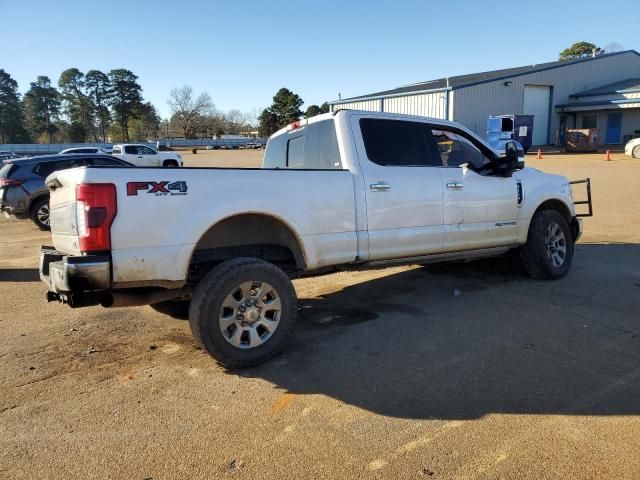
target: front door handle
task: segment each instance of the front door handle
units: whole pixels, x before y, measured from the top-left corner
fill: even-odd
[[[388,183],[384,182],[376,182],[370,184],[370,190],[373,191],[388,191],[390,190],[390,186]]]
[[[446,185],[447,189],[455,190],[459,190],[463,189],[463,183],[458,181],[451,181],[453,182],[448,182]]]

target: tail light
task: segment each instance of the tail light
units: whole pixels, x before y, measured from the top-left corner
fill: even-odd
[[[0,187],[18,186],[22,185],[25,181],[20,180],[5,178],[1,179],[0,180]]]
[[[80,184],[76,188],[78,235],[79,235],[79,249],[84,252],[111,250],[110,236],[110,229],[117,212],[116,188],[114,184]]]

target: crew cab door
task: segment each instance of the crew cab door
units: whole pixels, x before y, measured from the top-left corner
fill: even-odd
[[[462,131],[448,126],[433,125],[430,131],[432,140],[441,161],[440,169],[444,190],[444,251],[457,251],[511,245],[515,243],[517,234],[518,190],[516,179],[512,177],[495,176],[488,174],[489,170],[481,168],[495,159],[490,151],[476,139]]]
[[[365,194],[369,260],[379,260],[417,256],[441,252],[443,247],[443,192],[440,170],[433,161],[432,154],[426,139],[426,124],[421,122],[369,117],[365,115],[355,115],[350,118]]]
[[[157,166],[157,160],[158,156],[156,152],[148,147],[141,145],[125,145],[123,159],[138,166]]]

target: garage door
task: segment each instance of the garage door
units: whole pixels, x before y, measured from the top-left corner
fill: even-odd
[[[523,113],[526,114],[534,115],[532,144],[537,145],[544,145],[548,143],[549,108],[550,108],[550,95],[551,87],[547,86],[536,86],[526,85],[524,91],[524,96]]]

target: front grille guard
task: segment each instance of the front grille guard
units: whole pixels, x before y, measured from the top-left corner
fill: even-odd
[[[586,178],[586,179],[570,181],[569,183],[572,185],[579,184],[586,184],[586,193],[587,199],[585,200],[574,201],[574,205],[578,206],[579,205],[588,205],[588,213],[576,213],[576,217],[588,217],[593,216],[592,197],[591,193],[591,189],[590,178]]]

